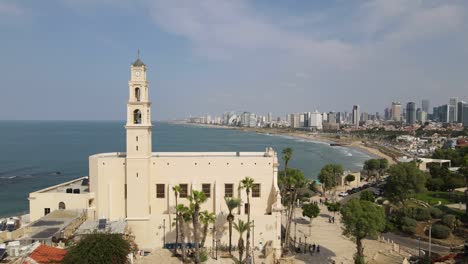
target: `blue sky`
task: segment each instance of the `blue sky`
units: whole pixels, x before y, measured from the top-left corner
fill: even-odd
[[[360,104],[363,111],[380,112],[394,100],[403,102],[430,99],[432,105],[447,103],[449,97],[455,96],[468,102],[468,2],[461,0],[325,0],[321,1],[221,0],[178,1],[174,0],[64,0],[58,1],[12,0],[0,0],[0,119],[51,120],[121,120],[125,118],[129,65],[135,59],[137,48],[141,49],[143,59],[149,68],[150,94],[153,105],[153,118],[163,120],[210,113],[219,114],[227,110],[250,111],[284,116],[286,112],[309,111],[350,111],[353,104]]]

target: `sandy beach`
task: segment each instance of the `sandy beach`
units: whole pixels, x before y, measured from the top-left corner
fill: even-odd
[[[324,142],[332,144],[340,144],[341,147],[346,147],[355,149],[366,153],[379,158],[383,158],[387,159],[390,165],[397,162],[389,155],[376,148],[370,147],[361,141],[348,138],[344,139],[331,137],[331,135],[325,135],[321,133],[315,133],[307,131],[302,131],[286,129],[272,128],[260,128],[238,127],[219,125],[196,124],[192,123],[184,122],[174,122],[174,123],[198,126],[210,128],[221,128],[226,129],[239,130],[249,132],[254,132],[263,134],[278,135],[318,142]]]

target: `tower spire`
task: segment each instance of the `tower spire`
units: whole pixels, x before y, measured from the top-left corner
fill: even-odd
[[[137,59],[140,59],[140,50],[138,47],[137,54]]]

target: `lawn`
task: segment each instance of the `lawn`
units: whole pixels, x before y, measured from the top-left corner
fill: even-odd
[[[429,203],[431,205],[436,205],[440,201],[443,205],[447,204],[456,203],[463,201],[464,197],[463,194],[455,192],[451,192],[431,191],[430,191],[422,193],[416,194],[415,198],[422,201]]]

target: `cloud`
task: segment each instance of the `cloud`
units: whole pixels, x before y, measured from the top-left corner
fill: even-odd
[[[18,5],[17,2],[5,0],[1,1],[0,2],[0,17],[11,17],[24,15],[25,12],[23,8]]]
[[[237,57],[241,54],[256,54],[275,53],[279,56],[283,55],[304,56],[312,55],[321,58],[323,63],[330,61],[341,61],[349,56],[350,47],[338,40],[323,40],[315,39],[301,33],[286,30],[275,24],[272,18],[262,16],[251,6],[250,2],[242,0],[236,1],[215,0],[193,1],[170,1],[158,0],[153,2],[151,10],[151,15],[157,25],[167,32],[183,37],[193,44],[194,49],[199,55],[222,59]]]

